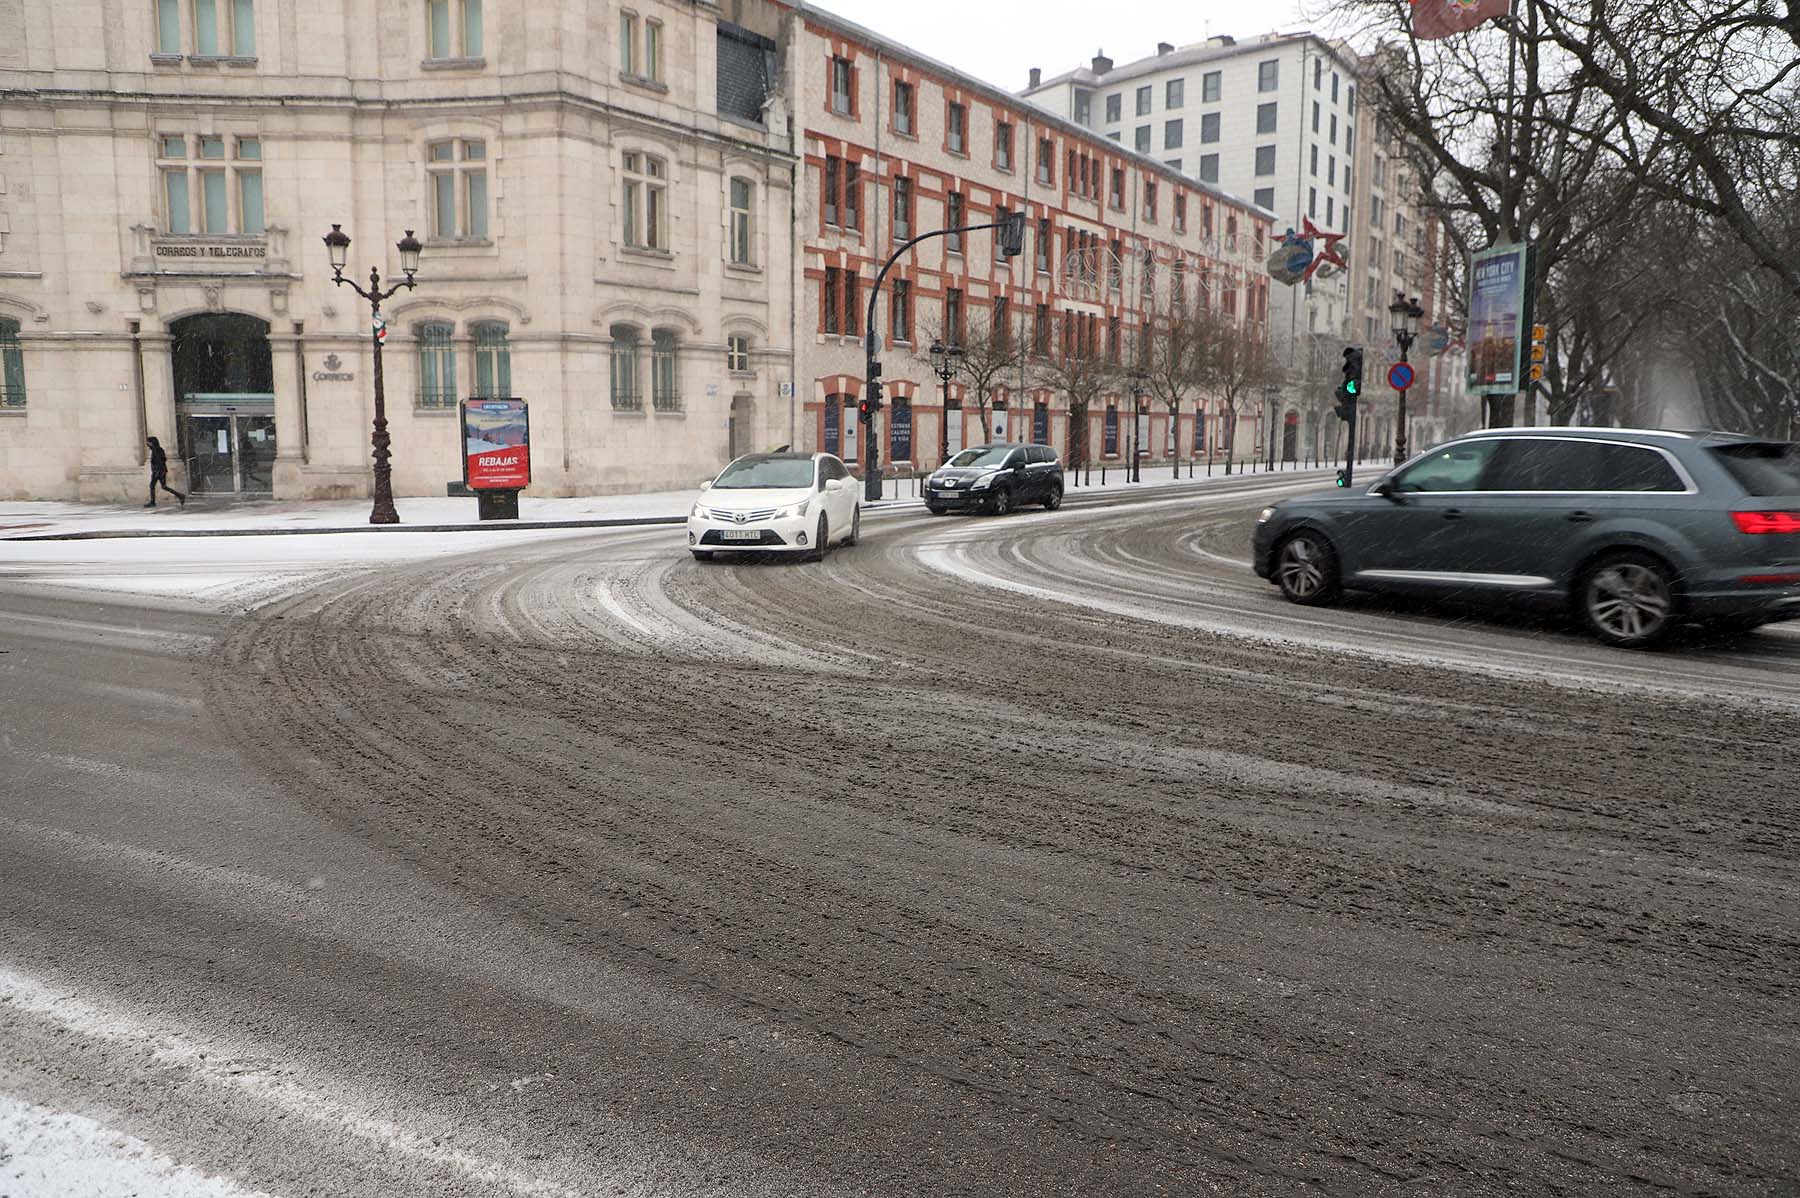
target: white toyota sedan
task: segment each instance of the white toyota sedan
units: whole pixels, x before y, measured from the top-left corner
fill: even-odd
[[[800,553],[821,559],[833,544],[855,545],[860,532],[860,503],[856,481],[841,460],[832,454],[770,453],[743,456],[733,462],[704,488],[687,521],[688,543],[695,559],[706,562],[719,552],[759,552]]]

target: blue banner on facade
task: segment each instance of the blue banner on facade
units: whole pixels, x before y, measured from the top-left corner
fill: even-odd
[[[911,408],[909,399],[895,398],[890,409],[891,446],[890,460],[897,462],[910,462],[912,458],[912,443],[913,429]]]
[[[1117,407],[1109,406],[1105,409],[1103,451],[1108,456],[1116,455],[1119,451],[1119,413]]]
[[[1050,430],[1049,411],[1046,404],[1039,403],[1034,406],[1032,430],[1032,442],[1039,444],[1049,444]]]
[[[833,396],[827,402],[824,409],[824,452],[836,455],[840,455],[840,424],[841,406]]]

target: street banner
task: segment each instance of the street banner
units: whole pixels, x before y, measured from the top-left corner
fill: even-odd
[[[1470,391],[1490,393],[1516,391],[1521,388],[1521,349],[1530,318],[1531,247],[1524,244],[1507,244],[1472,253],[1470,271],[1467,386]]]
[[[465,447],[465,484],[472,490],[523,490],[531,482],[528,409],[526,401],[515,398],[471,398],[462,403],[462,428]]]
[[[1418,40],[1439,40],[1474,28],[1487,21],[1508,17],[1512,0],[1411,0],[1411,25],[1413,37]]]

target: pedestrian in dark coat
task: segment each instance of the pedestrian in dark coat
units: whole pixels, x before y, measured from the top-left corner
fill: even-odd
[[[168,493],[174,495],[185,508],[185,495],[169,486],[167,479],[168,464],[166,453],[155,436],[149,436],[146,441],[149,448],[151,476],[150,480],[149,499],[145,507],[157,507],[156,492],[159,485]]]

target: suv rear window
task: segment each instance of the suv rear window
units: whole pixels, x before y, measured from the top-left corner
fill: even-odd
[[[1486,476],[1483,489],[1502,491],[1591,492],[1680,492],[1686,489],[1682,480],[1660,451],[1647,447],[1569,438],[1523,438],[1506,440]]]
[[[1800,443],[1758,442],[1711,448],[1713,452],[1731,475],[1753,496],[1773,496],[1800,495]]]

